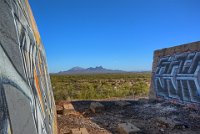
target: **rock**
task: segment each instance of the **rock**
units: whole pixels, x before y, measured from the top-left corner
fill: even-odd
[[[144,104],[143,108],[144,106],[144,108],[148,108],[152,106],[149,104]]]
[[[71,131],[65,131],[67,132],[63,132],[63,134],[71,134]]]
[[[70,103],[65,103],[67,104],[63,104],[64,110],[64,115],[69,114],[75,112],[74,106]]]
[[[63,116],[61,114],[57,114],[57,117],[60,118]]]
[[[159,131],[163,133],[164,133],[164,129],[161,128]]]
[[[161,103],[157,103],[155,106],[155,108],[159,109],[160,107],[161,109],[162,105]]]
[[[56,105],[56,108],[57,114],[63,114],[63,107],[58,105]]]
[[[89,134],[86,128],[80,128],[81,133],[84,134]]]
[[[134,134],[142,131],[134,125],[130,123],[122,123],[124,124],[119,124],[117,129],[120,134]]]
[[[67,115],[74,115],[72,116],[82,117],[82,114],[76,111],[72,112],[71,112]]]
[[[132,104],[126,101],[117,101],[116,100],[115,105],[119,106],[123,108],[130,105]]]
[[[89,134],[86,128],[79,128],[81,129],[75,128],[77,129],[71,129],[71,130],[70,134]]]
[[[105,109],[104,105],[98,102],[93,102],[90,104],[90,108],[93,113],[98,113],[104,110],[105,110]]]
[[[81,131],[78,129],[71,129],[71,130],[70,134],[81,134]]]
[[[167,107],[163,107],[160,111],[161,113],[165,113],[174,112],[174,113],[177,111],[176,107],[166,106]]]
[[[183,124],[181,124],[181,123],[167,117],[159,117],[155,120],[158,120],[156,121],[167,126],[168,127],[175,128],[181,126],[183,126]]]

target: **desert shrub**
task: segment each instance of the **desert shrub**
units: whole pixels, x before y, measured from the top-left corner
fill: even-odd
[[[51,80],[55,98],[55,100],[66,100],[67,98],[76,99],[86,100],[91,99],[102,99],[116,97],[125,97],[134,95],[135,96],[145,96],[148,94],[149,86],[151,75],[150,73],[127,73],[123,74],[104,74],[82,75],[51,75]]]

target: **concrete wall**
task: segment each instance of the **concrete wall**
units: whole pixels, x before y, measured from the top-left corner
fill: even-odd
[[[48,134],[57,133],[56,114],[55,109],[55,105],[48,72],[45,53],[36,24],[27,0],[0,0],[0,134],[5,134],[9,133],[18,134]]]
[[[186,44],[179,46],[154,51],[154,56],[153,68],[152,77],[152,83],[150,93],[150,98],[154,98],[159,97],[166,99],[172,99],[185,103],[200,104],[200,42],[196,42],[192,43]]]

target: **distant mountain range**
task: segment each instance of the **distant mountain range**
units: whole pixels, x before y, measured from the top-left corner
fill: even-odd
[[[96,67],[85,68],[79,67],[74,67],[66,71],[61,71],[57,74],[97,74],[112,73],[126,73],[126,71],[120,70],[114,70],[103,68],[102,66],[98,66]]]

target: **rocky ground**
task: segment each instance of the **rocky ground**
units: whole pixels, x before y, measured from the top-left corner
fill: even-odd
[[[60,134],[70,134],[71,129],[78,128],[86,128],[89,134],[119,134],[117,128],[120,123],[131,123],[137,127],[142,131],[138,133],[140,134],[200,134],[200,111],[194,109],[183,105],[173,103],[171,102],[150,100],[142,99],[137,101],[133,100],[125,100],[121,101],[117,100],[111,101],[113,100],[109,100],[97,101],[104,106],[104,109],[100,109],[98,113],[91,112],[90,105],[95,101],[77,101],[67,102],[63,101],[56,104],[61,107],[65,104],[72,104],[74,108],[69,111],[71,112],[66,112],[58,114],[58,126]]]

